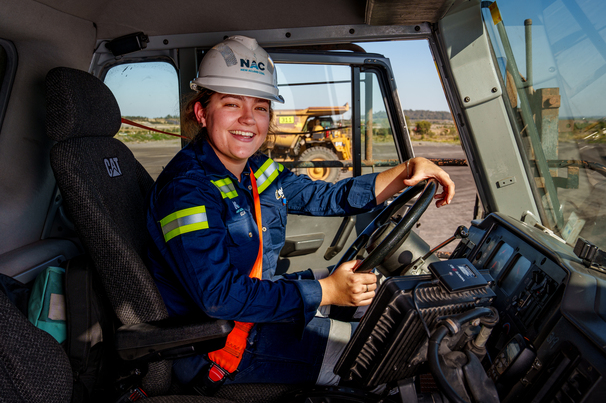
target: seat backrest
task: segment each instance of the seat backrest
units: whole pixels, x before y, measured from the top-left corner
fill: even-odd
[[[169,316],[161,296],[144,262],[148,237],[146,226],[146,194],[153,184],[153,180],[125,145],[113,137],[119,130],[121,123],[120,109],[112,93],[100,80],[86,72],[69,68],[58,67],[50,71],[46,79],[47,101],[46,127],[48,136],[57,142],[51,150],[51,163],[66,210],[74,224],[78,235],[86,251],[91,257],[116,316],[124,324],[133,324],[164,319]],[[170,383],[170,362],[152,363],[144,387],[148,393],[155,394],[163,393]]]

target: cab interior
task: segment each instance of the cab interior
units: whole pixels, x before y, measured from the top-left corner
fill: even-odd
[[[361,52],[364,42],[420,40],[428,44],[466,157],[450,163],[468,165],[474,186],[473,216],[457,232],[449,255],[427,254],[438,242],[428,242],[411,230],[422,213],[405,214],[408,237],[389,253],[408,256],[406,274],[402,261],[384,263],[389,278],[337,366],[344,383],[334,388],[274,385],[262,391],[241,387],[218,397],[190,397],[174,386],[160,387],[152,401],[376,401],[421,402],[436,398],[466,401],[598,402],[606,392],[606,309],[602,292],[606,287],[599,259],[582,252],[588,248],[600,255],[596,245],[584,246],[558,239],[550,228],[560,228],[562,215],[540,201],[516,132],[514,112],[506,98],[509,77],[499,73],[499,59],[491,49],[486,25],[489,3],[475,0],[370,0],[229,2],[185,1],[175,3],[152,0],[110,1],[0,0],[3,17],[0,33],[0,274],[29,286],[47,266],[63,266],[93,256],[89,245],[104,242],[98,239],[83,240],[75,224],[73,207],[67,208],[50,160],[55,141],[47,136],[49,116],[47,73],[56,68],[75,69],[102,82],[113,68],[144,62],[167,62],[176,72],[179,97],[187,94],[203,52],[231,34],[253,35],[278,63],[345,68],[351,113],[351,161],[307,165],[287,160],[291,169],[339,169],[339,178],[382,169],[416,155],[392,71],[399,69],[381,54]],[[353,242],[367,243],[366,226],[378,217],[376,226],[399,214],[394,208],[384,213],[319,221],[306,217],[288,216],[287,242],[278,266],[284,272],[331,266],[351,252],[348,248]],[[185,328],[197,333],[198,352],[211,351],[230,329],[230,323],[216,323],[203,329],[187,322],[148,327],[146,337],[131,328],[117,336],[137,345],[119,357],[131,380],[146,376],[150,366],[165,358],[178,358],[184,350],[171,345],[163,358],[159,347],[142,347],[133,342],[165,332],[169,339]],[[464,350],[484,330],[493,332],[483,347],[488,351],[466,380],[456,363],[450,383],[438,379],[438,388],[421,387],[423,375],[445,366],[443,357],[428,358],[432,337],[425,337],[423,315],[432,330],[444,329],[445,317],[457,318],[464,331],[448,329],[445,343],[454,351]],[[385,155],[365,149],[371,98],[366,97],[372,89],[386,112],[392,140]],[[437,271],[422,270],[422,263],[444,263],[465,258],[483,280],[475,288],[458,290]],[[115,401],[131,391],[131,383],[105,379],[103,401]],[[91,114],[81,120],[91,125],[107,113],[103,103],[87,98],[87,86],[79,88]],[[63,355],[46,339],[47,348],[19,361],[32,360],[28,372],[36,373],[36,361]],[[398,207],[429,204],[419,189],[409,192]],[[63,395],[77,402],[68,364],[62,377]],[[14,381],[15,370],[5,364],[5,385],[36,383],[26,375]],[[35,331],[24,325],[2,335],[0,345]],[[104,338],[112,356],[116,354],[113,331],[129,322],[112,317],[112,335]],[[112,284],[123,281],[101,273],[102,295]],[[18,320],[14,313],[0,315],[3,329]],[[480,394],[489,377],[497,387],[487,396]],[[51,401],[25,392],[18,401]],[[599,43],[602,35],[593,33],[588,40]],[[543,200],[554,195],[546,184]],[[83,264],[99,269],[99,261]],[[480,313],[470,318],[464,314],[475,310]],[[149,361],[139,361],[145,355],[154,355]],[[419,282],[428,282],[417,294]],[[120,200],[120,193],[106,196]],[[389,387],[377,393],[378,385]]]

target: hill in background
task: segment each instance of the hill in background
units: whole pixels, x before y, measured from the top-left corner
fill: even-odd
[[[448,111],[440,111],[418,110],[403,110],[405,116],[409,119],[415,121],[421,120],[434,121],[452,121],[452,114]]]

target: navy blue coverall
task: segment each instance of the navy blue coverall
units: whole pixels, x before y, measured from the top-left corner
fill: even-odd
[[[192,142],[180,151],[161,173],[150,195],[147,224],[154,243],[149,252],[151,271],[171,316],[196,315],[255,323],[235,382],[315,383],[321,365],[328,334],[328,318],[313,318],[321,301],[321,286],[310,271],[275,277],[278,255],[285,242],[285,230],[288,213],[318,216],[347,216],[369,211],[376,206],[374,188],[376,175],[367,175],[330,184],[295,175],[280,164],[259,153],[249,159],[240,182],[224,166],[206,141]],[[251,168],[255,175],[261,203],[263,240],[263,280],[251,279],[249,275],[257,255],[259,244],[258,230],[254,217],[254,205],[250,176]],[[206,362],[202,355],[176,361],[174,368],[177,377],[184,383],[189,382]]]

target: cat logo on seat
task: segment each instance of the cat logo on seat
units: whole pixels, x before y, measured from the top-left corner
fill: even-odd
[[[122,175],[119,165],[117,156],[112,158],[105,158],[104,160],[105,166],[110,177],[118,177]]]

